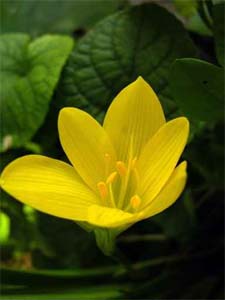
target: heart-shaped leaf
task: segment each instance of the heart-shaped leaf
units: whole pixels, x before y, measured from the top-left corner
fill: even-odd
[[[30,36],[23,34],[7,34],[0,37],[0,54],[2,61],[0,72],[0,77],[1,83],[0,88],[1,104],[1,127],[0,150],[3,151],[11,147],[16,147],[21,146],[29,140],[40,126],[45,118],[54,89],[57,83],[63,66],[73,46],[73,42],[71,38],[62,36],[52,35],[46,35],[30,42]]]
[[[168,114],[177,108],[172,100],[168,85],[169,66],[176,58],[195,55],[195,49],[182,24],[172,15],[166,10],[153,4],[130,8],[108,17],[101,22],[80,41],[72,53],[62,75],[62,79],[60,87],[61,99],[66,99],[66,102],[61,103],[62,106],[78,106],[90,110],[94,115],[96,109],[100,111],[105,109],[116,94],[124,87],[140,75],[149,82],[161,99]]]

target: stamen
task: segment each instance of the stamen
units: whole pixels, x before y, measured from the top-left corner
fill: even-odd
[[[141,202],[141,200],[139,196],[137,195],[135,195],[131,198],[130,203],[132,207],[132,208],[137,209],[139,206]]]
[[[112,188],[112,183],[110,183],[109,186],[109,198],[110,206],[112,207],[116,207],[115,202],[114,196]]]
[[[109,184],[113,183],[118,173],[116,172],[112,172],[114,173],[111,173],[108,177],[106,181],[106,184]]]
[[[137,157],[136,156],[133,160],[132,158],[131,165],[131,169],[134,169],[137,161]]]
[[[116,164],[117,170],[121,177],[125,176],[127,173],[127,169],[124,162],[120,161],[117,161]]]
[[[104,199],[107,197],[108,193],[108,191],[107,186],[105,182],[102,181],[97,184],[97,185],[101,198]]]

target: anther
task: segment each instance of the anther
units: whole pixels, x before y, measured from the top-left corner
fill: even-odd
[[[131,198],[130,203],[132,207],[132,208],[137,209],[139,206],[141,202],[141,200],[139,196],[137,195],[135,195]]]
[[[114,173],[111,173],[108,177],[106,181],[106,184],[109,184],[113,183],[118,173],[116,172],[112,172]]]
[[[127,171],[127,169],[124,162],[120,161],[117,161],[116,164],[117,170],[121,177],[126,175]]]
[[[97,185],[101,198],[104,199],[106,198],[108,194],[108,190],[105,182],[102,181],[97,184]]]

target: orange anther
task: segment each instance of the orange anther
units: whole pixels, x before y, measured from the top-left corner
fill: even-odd
[[[136,209],[137,208],[138,208],[141,202],[141,200],[139,196],[138,195],[134,195],[131,199],[130,201],[132,208]]]
[[[104,199],[107,197],[108,193],[108,191],[107,186],[105,182],[102,181],[97,184],[97,185],[101,198]]]

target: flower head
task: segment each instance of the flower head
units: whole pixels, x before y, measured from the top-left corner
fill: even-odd
[[[1,176],[1,187],[15,198],[41,211],[60,217],[88,224],[95,230],[99,228],[115,228],[117,234],[137,221],[148,218],[164,210],[175,202],[183,190],[186,180],[186,161],[176,166],[186,144],[189,131],[189,121],[184,117],[180,117],[167,122],[160,103],[152,88],[140,77],[121,91],[112,102],[107,112],[102,126],[86,112],[75,108],[63,108],[60,112],[58,122],[59,136],[63,148],[72,165],[53,159],[38,155],[29,155],[15,160],[6,167]]]

